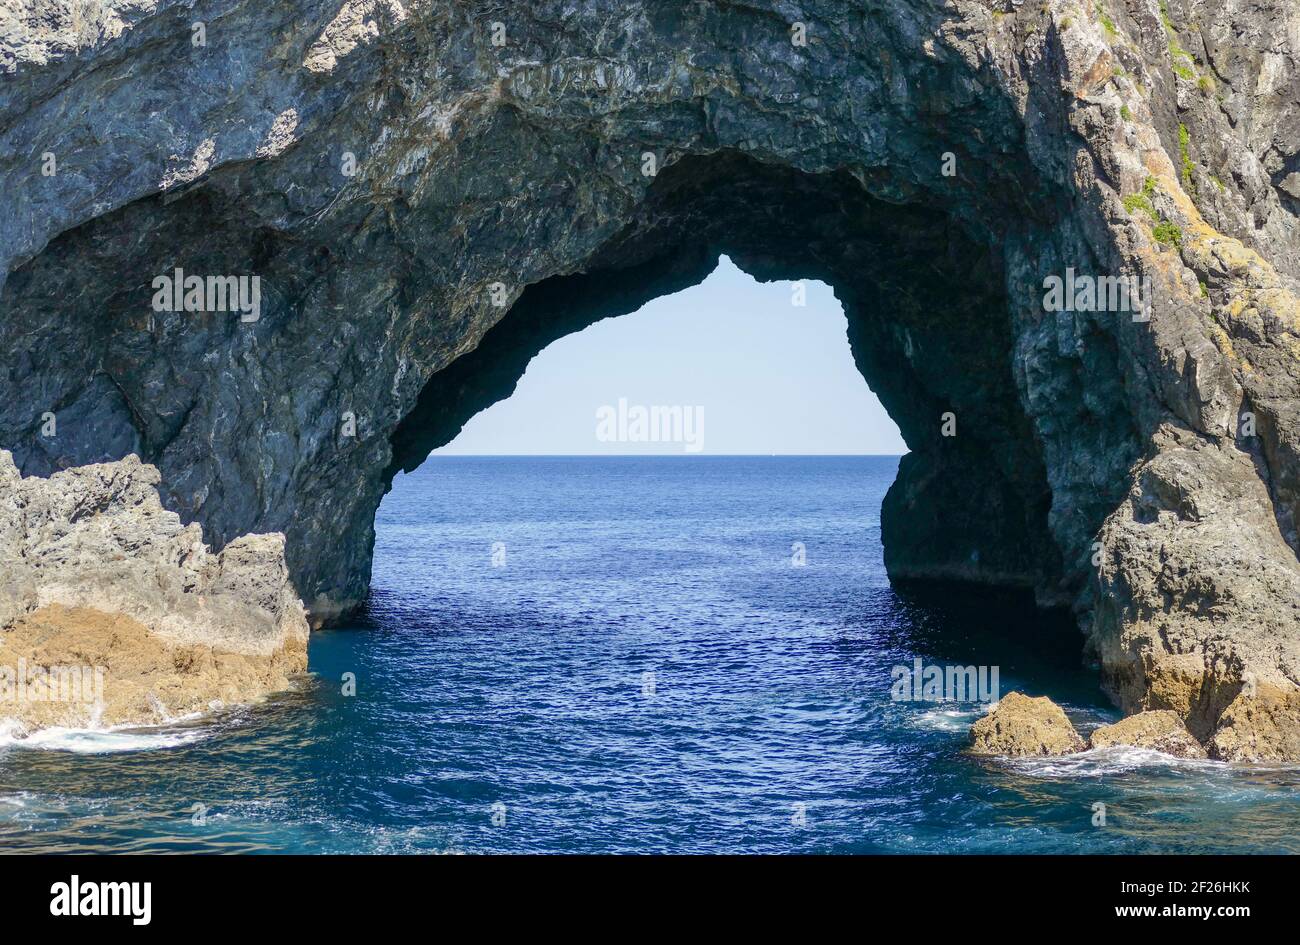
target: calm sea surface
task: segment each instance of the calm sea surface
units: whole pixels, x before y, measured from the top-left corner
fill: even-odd
[[[57,732],[26,742],[0,741],[0,849],[10,851],[569,852],[1300,852],[1300,769],[1239,769],[1122,749],[1051,760],[996,762],[965,756],[966,731],[981,705],[892,701],[892,667],[911,664],[998,666],[1000,687],[1053,696],[1083,729],[1116,718],[1080,657],[1080,635],[1069,625],[991,600],[947,595],[939,602],[901,596],[890,588],[882,567],[878,510],[897,466],[893,458],[445,458],[398,479],[379,512],[372,604],[356,625],[314,634],[304,685],[266,705],[158,730],[104,733]]]

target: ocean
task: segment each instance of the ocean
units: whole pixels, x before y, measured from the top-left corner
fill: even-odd
[[[350,625],[313,634],[308,679],[266,704],[150,730],[46,733],[24,741],[0,737],[0,850],[76,852],[637,853],[1121,853],[1300,852],[1300,768],[1230,766],[1122,748],[1055,759],[990,760],[966,754],[967,730],[987,705],[978,701],[895,700],[900,668],[974,666],[1001,689],[1053,697],[1082,730],[1118,718],[1081,655],[1082,638],[1070,621],[989,594],[896,592],[883,571],[878,512],[898,462],[891,457],[434,457],[413,474],[400,476],[378,512],[372,597],[365,613]]]

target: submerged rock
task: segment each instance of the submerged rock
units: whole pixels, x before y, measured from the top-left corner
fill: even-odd
[[[244,535],[214,555],[203,542],[198,525],[182,526],[177,515],[162,508],[157,489],[159,472],[132,455],[121,461],[69,469],[47,478],[20,477],[9,453],[0,450],[0,716],[25,726],[148,723],[207,709],[212,703],[250,702],[288,685],[290,675],[306,670],[307,621],[286,570],[282,535]],[[58,689],[65,683],[77,692]]]
[[[1167,710],[1141,712],[1110,725],[1102,726],[1092,732],[1089,738],[1089,747],[1094,749],[1118,746],[1128,746],[1150,749],[1181,758],[1205,758],[1205,749],[1191,734],[1175,712]]]
[[[972,751],[977,754],[1012,756],[1052,756],[1069,754],[1083,750],[1084,743],[1061,708],[1047,697],[1032,698],[1017,692],[1011,692],[998,701],[989,713],[975,722],[971,729]]]

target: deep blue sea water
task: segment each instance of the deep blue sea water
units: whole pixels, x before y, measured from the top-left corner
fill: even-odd
[[[882,568],[878,510],[897,466],[891,457],[434,458],[397,482],[378,513],[372,604],[356,625],[313,635],[309,677],[298,691],[218,718],[143,732],[70,734],[0,747],[0,849],[14,851],[563,852],[1300,852],[1300,770],[1185,762],[1130,750],[1018,762],[979,760],[962,752],[980,705],[892,701],[892,667],[913,664],[998,666],[1000,687],[1050,695],[1065,706],[1082,730],[1115,717],[1080,658],[1081,638],[1069,623],[980,596],[907,597],[892,591]],[[345,674],[355,674],[356,695],[344,695]]]

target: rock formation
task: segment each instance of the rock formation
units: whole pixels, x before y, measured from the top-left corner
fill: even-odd
[[[973,724],[970,734],[972,754],[1010,757],[1031,756],[1059,756],[1088,750],[1124,746],[1143,748],[1182,758],[1206,758],[1206,750],[1190,733],[1177,713],[1167,710],[1139,712],[1116,723],[1095,728],[1085,743],[1061,708],[1048,697],[1030,698],[1018,692],[1011,692],[993,705],[988,713]]]
[[[1117,723],[1096,728],[1089,736],[1088,747],[1094,749],[1121,746],[1130,746],[1150,749],[1177,757],[1192,758],[1204,758],[1206,753],[1203,747],[1188,731],[1177,713],[1170,710],[1144,711],[1128,717]]]
[[[1040,602],[1074,607],[1111,693],[1126,711],[1169,709],[1224,756],[1298,759],[1300,448],[1300,10],[1292,0],[1210,5],[1196,0],[951,0],[515,3],[408,0],[0,0],[0,439],[29,476],[136,453],[162,470],[163,502],[220,549],[250,532],[284,532],[290,573],[317,622],[341,615],[365,598],[376,507],[397,470],[413,468],[479,409],[509,393],[532,355],[559,336],[701,280],[724,252],[757,278],[823,278],[844,302],[856,362],[911,447],[882,511],[886,562],[894,579],[951,579],[1032,589]]]
[[[985,716],[975,722],[971,730],[971,751],[976,754],[1010,756],[1052,756],[1069,754],[1083,750],[1085,745],[1063,710],[1047,697],[1032,698],[1012,691],[998,701]]]
[[[204,545],[198,524],[182,525],[177,515],[163,508],[157,491],[158,471],[132,455],[118,462],[74,468],[43,478],[21,478],[9,453],[0,450],[0,682],[0,719],[19,721],[24,727],[157,722],[210,708],[211,703],[251,702],[288,685],[290,675],[305,671],[308,625],[285,566],[282,535],[242,535],[215,555]],[[49,683],[53,669],[76,674],[77,692],[58,695]],[[96,691],[86,693],[84,675]]]
[[[1210,754],[1220,760],[1250,762],[1273,761],[1293,761],[1300,757],[1300,696],[1295,690],[1263,685],[1257,685],[1238,694],[1220,716],[1210,744]]]

